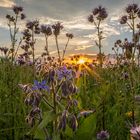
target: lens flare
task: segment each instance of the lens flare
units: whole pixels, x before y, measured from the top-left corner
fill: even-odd
[[[86,61],[82,58],[81,57],[77,63],[80,64],[84,64]]]

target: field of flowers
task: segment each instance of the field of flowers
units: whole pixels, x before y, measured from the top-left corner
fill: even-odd
[[[102,51],[104,35],[102,24],[108,16],[108,14],[105,8],[101,6],[98,7],[93,10],[86,20],[96,28],[98,40],[95,43],[99,50],[96,61],[87,61],[87,59],[79,55],[73,56],[69,62],[64,61],[66,58],[67,48],[71,40],[75,36],[71,33],[66,33],[66,44],[62,53],[59,49],[59,37],[64,27],[60,22],[55,23],[52,25],[40,25],[39,20],[30,21],[29,20],[25,26],[25,30],[20,33],[18,22],[26,19],[23,8],[19,6],[12,7],[13,13],[6,15],[11,39],[11,44],[8,48],[4,47],[0,47],[1,54],[0,63],[0,140],[140,140],[140,69],[139,65],[140,51],[140,45],[139,41],[140,35],[140,9],[137,4],[131,4],[126,7],[124,16],[118,22],[123,25],[128,26],[132,32],[132,39],[130,42],[126,37],[124,41],[118,39],[114,44],[112,50],[116,57],[116,63],[112,64],[109,62],[108,64],[104,64],[105,56]],[[45,38],[44,53],[37,58],[35,52],[37,35],[43,35]],[[49,37],[54,35],[54,41],[56,44],[57,56],[50,55],[49,48]],[[21,49],[23,53],[19,54],[19,49]]]

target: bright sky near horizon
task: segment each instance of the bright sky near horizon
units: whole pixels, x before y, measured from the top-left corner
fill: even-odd
[[[25,13],[27,17],[26,21],[35,19],[39,19],[41,24],[51,24],[55,23],[59,20],[64,25],[64,29],[59,39],[60,46],[60,50],[63,50],[66,40],[65,36],[66,32],[73,33],[74,37],[70,42],[68,49],[67,54],[87,53],[97,53],[98,49],[95,45],[96,36],[96,32],[93,24],[88,23],[87,18],[93,9],[99,5],[106,7],[109,16],[103,24],[103,28],[105,35],[103,46],[103,51],[106,53],[111,53],[114,42],[118,39],[123,39],[127,37],[130,38],[131,34],[130,30],[125,26],[119,24],[119,18],[123,15],[125,7],[129,4],[133,3],[133,0],[0,0],[0,46],[8,46],[10,41],[7,23],[5,16],[11,13],[10,7],[14,4],[21,6],[23,6]],[[43,36],[37,36],[36,54],[40,54],[43,52],[43,48],[45,44]],[[55,42],[52,36],[49,40],[49,49],[51,52],[51,54],[56,54],[56,49]],[[19,25],[20,29],[23,30],[26,24],[22,22]],[[134,0],[134,3],[137,3],[140,7],[140,0]]]

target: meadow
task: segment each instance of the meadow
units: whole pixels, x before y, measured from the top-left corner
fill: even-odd
[[[39,20],[30,21],[29,20],[25,26],[25,30],[21,32],[20,39],[18,33],[19,35],[18,21],[26,19],[23,8],[19,6],[13,6],[11,15],[6,15],[6,19],[8,23],[11,44],[8,48],[4,47],[0,47],[1,54],[0,63],[0,140],[140,140],[140,72],[139,60],[140,56],[140,46],[139,42],[140,34],[140,9],[137,4],[131,4],[126,7],[124,14],[118,22],[124,26],[124,24],[129,27],[132,35],[132,41],[129,41],[126,36],[125,40],[117,40],[114,44],[112,51],[115,56],[115,63],[111,64],[111,62],[105,63],[105,55],[102,50],[104,37],[104,32],[101,26],[108,16],[108,14],[105,8],[101,6],[93,9],[93,10],[86,20],[96,28],[98,38],[95,42],[98,49],[97,60],[93,61],[80,55],[74,55],[68,62],[66,57],[67,49],[71,40],[75,36],[71,33],[66,33],[66,44],[62,53],[59,48],[59,37],[64,27],[60,22],[55,23],[52,25],[45,24],[40,26]],[[35,53],[36,45],[36,35],[40,34],[43,35],[45,39],[44,53],[37,57]],[[52,56],[49,51],[49,37],[54,35],[54,41],[56,44],[57,56]],[[22,49],[22,54],[18,53],[19,49]]]

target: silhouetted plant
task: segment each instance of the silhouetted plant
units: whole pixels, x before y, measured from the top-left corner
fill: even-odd
[[[55,37],[56,44],[58,56],[60,62],[61,64],[61,57],[59,48],[58,39],[59,34],[60,36],[60,31],[64,28],[63,25],[62,26],[60,22],[55,23],[57,24],[52,25],[53,31],[53,33]]]
[[[70,40],[71,39],[74,37],[73,34],[69,33],[67,33],[66,36],[68,39],[64,49],[63,52],[62,61],[64,59],[67,48]]]
[[[21,39],[18,45],[17,50],[16,52],[15,47],[18,39],[16,39],[17,35],[18,31],[19,33],[19,28],[17,26],[19,19],[24,20],[26,17],[24,13],[23,12],[23,8],[20,6],[13,6],[12,11],[13,9],[14,15],[6,15],[7,21],[8,19],[8,24],[10,33],[11,43],[11,48],[9,53],[13,54],[12,55],[11,58],[12,62],[14,61],[14,57],[15,57],[19,47],[22,41]]]
[[[47,25],[42,25],[41,27],[41,31],[44,35],[45,36],[45,40],[46,44],[45,49],[48,56],[51,54],[49,54],[48,45],[48,37],[52,35],[52,30],[51,26]]]
[[[107,12],[105,8],[101,6],[100,6],[96,8],[92,11],[91,15],[89,15],[88,20],[90,23],[93,23],[97,30],[98,34],[97,33],[98,39],[98,41],[95,41],[96,45],[99,49],[99,55],[98,53],[99,57],[99,62],[101,67],[103,63],[102,56],[102,40],[104,39],[103,35],[103,31],[101,29],[101,25],[102,23],[108,16]]]
[[[140,19],[140,9],[137,4],[133,3],[134,4],[129,4],[126,8],[125,10],[126,14],[127,15],[123,15],[120,20],[120,24],[127,24],[130,28],[131,29],[133,34],[132,35],[132,43],[134,43],[134,48],[133,52],[131,52],[132,61],[134,61],[135,53],[137,48],[136,46],[137,42],[136,37],[136,24],[137,26],[136,22],[137,23],[136,21],[139,17]]]
[[[25,46],[23,47],[27,52],[28,48],[31,48],[32,52],[33,66],[35,62],[35,42],[36,44],[35,34],[40,34],[39,21],[37,20],[33,20],[35,21],[30,21],[26,23],[26,28],[28,28],[24,30],[23,34],[23,38],[25,42]]]
[[[117,40],[114,45],[116,49],[117,47],[117,49],[121,48],[122,52],[122,56],[127,59],[129,59],[127,60],[131,59],[132,55],[132,50],[134,46],[134,43],[131,42],[130,43],[126,37],[124,40],[125,41]],[[119,50],[118,49],[118,51],[119,51]]]

